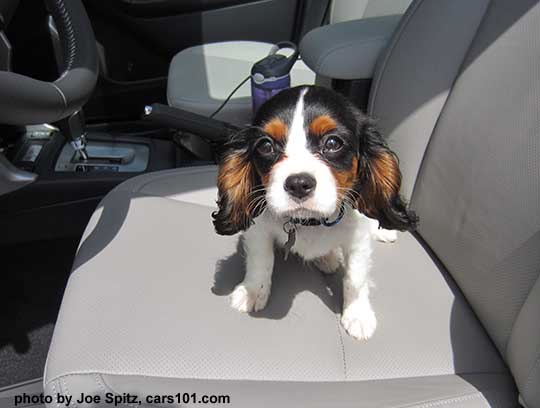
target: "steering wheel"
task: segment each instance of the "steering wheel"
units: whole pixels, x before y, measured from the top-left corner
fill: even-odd
[[[90,97],[96,84],[98,72],[98,63],[96,46],[93,30],[81,0],[45,0],[48,9],[52,16],[60,38],[63,60],[63,71],[58,79],[52,82],[40,81],[30,77],[11,72],[0,71],[0,123],[16,125],[24,125],[56,122],[80,110]]]

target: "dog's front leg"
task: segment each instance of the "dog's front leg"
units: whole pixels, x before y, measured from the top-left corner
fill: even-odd
[[[345,272],[343,284],[343,300],[344,300],[342,317],[341,321],[343,326],[350,335],[358,339],[367,339],[371,337],[376,329],[377,322],[369,299],[370,283],[368,276],[369,270],[371,266],[371,242],[369,234],[363,234],[363,236],[354,237],[350,244],[345,248]]]
[[[259,226],[255,224],[245,233],[243,242],[246,255],[246,273],[243,282],[236,286],[231,296],[231,306],[235,309],[242,312],[260,311],[265,307],[269,297],[271,289],[271,280],[274,263],[274,242],[272,237],[269,233]]]

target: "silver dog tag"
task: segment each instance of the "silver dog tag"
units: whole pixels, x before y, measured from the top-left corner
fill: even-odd
[[[296,240],[296,230],[295,225],[291,224],[289,229],[284,231],[288,233],[288,239],[284,246],[284,260],[286,261],[288,258],[291,249],[294,245]],[[285,230],[285,226],[284,224],[284,228]]]

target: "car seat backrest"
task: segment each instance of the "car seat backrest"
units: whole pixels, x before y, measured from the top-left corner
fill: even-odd
[[[330,9],[329,19],[331,24],[358,19],[388,15],[399,14],[403,14],[411,3],[412,0],[333,0]]]
[[[380,126],[400,158],[404,175],[403,191],[420,217],[419,234],[455,279],[512,371],[524,402],[529,408],[540,407],[540,52],[540,6],[538,0],[418,0],[413,3],[404,17],[385,55],[381,57],[371,96],[370,113],[379,118]]]

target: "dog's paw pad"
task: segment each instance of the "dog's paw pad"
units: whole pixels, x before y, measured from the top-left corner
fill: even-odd
[[[376,240],[380,242],[388,243],[392,243],[396,241],[398,237],[397,232],[396,230],[376,229],[378,230],[373,231],[372,233],[372,237]]]
[[[231,296],[231,306],[238,311],[248,313],[246,312],[258,311],[262,310],[266,306],[270,293],[270,285],[261,285],[256,288],[250,288],[243,284],[239,284],[234,290]]]
[[[374,312],[369,308],[356,308],[353,306],[345,310],[342,317],[341,322],[348,334],[353,337],[360,340],[366,340],[373,336],[374,333],[377,326],[377,321]]]

